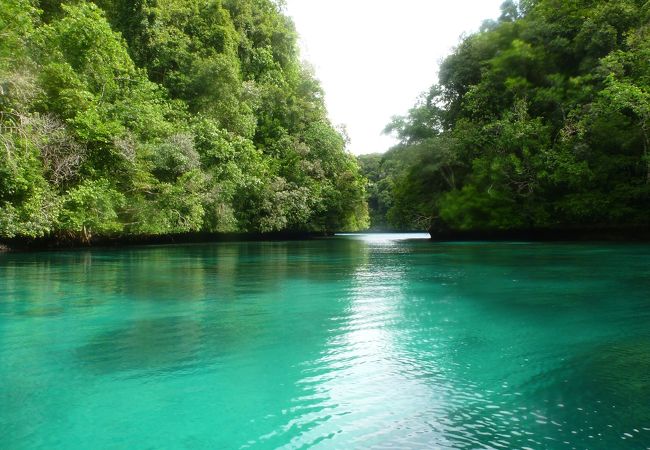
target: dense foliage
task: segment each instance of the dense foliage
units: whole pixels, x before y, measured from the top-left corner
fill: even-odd
[[[299,62],[294,26],[273,0],[99,0],[95,1],[0,0],[0,238],[68,235],[84,239],[107,234],[156,234],[207,231],[211,232],[300,230],[309,231],[351,230],[365,227],[367,220],[363,177],[354,158],[346,151],[344,138],[328,122],[321,88],[308,68]]]
[[[642,226],[650,225],[650,163],[649,146],[650,108],[650,4],[644,0],[522,0],[518,4],[508,0],[503,6],[501,19],[485,23],[480,32],[467,36],[441,66],[438,84],[432,87],[405,117],[396,118],[387,129],[398,136],[402,143],[384,158],[366,157],[376,167],[366,172],[371,179],[370,202],[381,220],[387,218],[393,227],[441,230],[498,230]],[[396,168],[396,158],[407,162]]]
[[[395,193],[401,186],[400,180],[408,174],[422,156],[422,149],[417,146],[399,145],[382,154],[367,154],[358,156],[359,164],[363,175],[367,178],[368,182],[366,189],[368,206],[370,215],[371,231],[414,231],[426,229],[430,219],[430,211],[427,209],[417,216],[413,216],[409,210],[408,215],[408,220],[403,220],[403,212],[399,204],[395,204]],[[401,204],[411,204],[409,201]]]

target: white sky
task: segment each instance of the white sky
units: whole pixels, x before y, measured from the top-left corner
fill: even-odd
[[[476,31],[485,19],[496,19],[500,14],[500,0],[286,0],[288,14],[293,18],[300,36],[302,57],[314,66],[317,76],[325,91],[327,105],[332,123],[345,125],[351,138],[350,150],[356,154],[383,152],[396,143],[393,138],[380,134],[393,115],[404,115],[413,104],[418,96],[436,81],[439,62],[458,44],[461,34]]]

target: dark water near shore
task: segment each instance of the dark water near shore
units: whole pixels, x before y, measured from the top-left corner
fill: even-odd
[[[334,449],[379,448],[539,448],[650,449],[650,244],[433,243],[417,235],[370,235],[295,242],[255,242],[135,248],[115,250],[0,255],[0,449],[166,449],[311,448]]]

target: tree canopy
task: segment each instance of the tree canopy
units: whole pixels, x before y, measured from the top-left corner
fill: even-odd
[[[158,234],[192,232],[357,230],[367,225],[365,183],[355,159],[346,151],[345,142],[327,118],[322,89],[311,70],[299,61],[295,28],[278,3],[271,0],[101,0],[96,1],[0,0],[0,238],[68,235],[84,239],[107,234]]]
[[[369,188],[373,219],[401,229],[464,230],[506,230],[578,227],[650,226],[650,161],[648,133],[650,108],[650,9],[646,0],[524,0],[504,3],[499,20],[485,22],[480,31],[464,38],[440,68],[439,83],[422,96],[406,117],[396,117],[387,129],[402,142],[384,157],[364,157],[360,160],[372,182]],[[373,160],[374,168],[367,170],[368,160]],[[396,170],[394,160],[402,161]]]

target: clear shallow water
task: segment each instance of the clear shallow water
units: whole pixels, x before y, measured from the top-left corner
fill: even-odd
[[[306,448],[337,449],[370,448],[545,448],[650,449],[650,245],[626,245],[475,243],[438,244],[397,235],[351,235],[305,242],[237,243],[30,254],[0,255],[0,449],[171,449]]]

